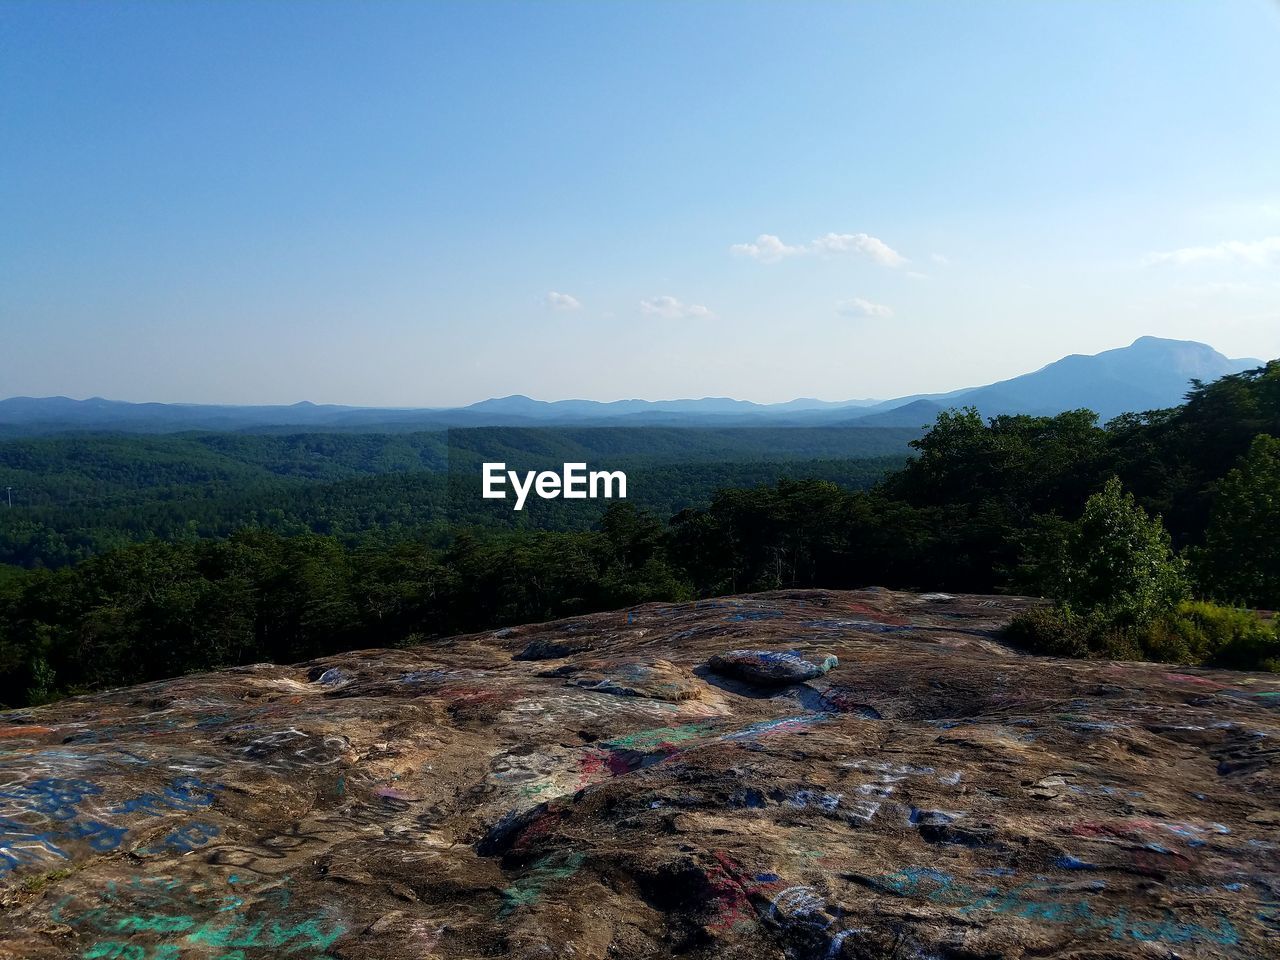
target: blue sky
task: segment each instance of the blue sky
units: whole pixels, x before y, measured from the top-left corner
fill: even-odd
[[[1273,0],[1117,2],[620,3],[25,3],[0,3],[0,395],[98,395],[134,400],[442,405],[519,392],[550,399],[726,395],[750,399],[881,397],[981,383],[1024,372],[1070,352],[1097,352],[1148,334],[1206,341],[1233,356],[1280,356],[1280,12]]]

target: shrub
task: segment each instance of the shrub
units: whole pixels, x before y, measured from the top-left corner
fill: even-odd
[[[1076,658],[1088,657],[1092,653],[1088,641],[1087,625],[1066,606],[1060,605],[1049,607],[1038,607],[1015,618],[1005,630],[1004,637],[1011,644],[1029,652],[1046,655]]]
[[[1263,620],[1257,613],[1201,601],[1186,601],[1175,610],[1139,626],[1118,624],[1096,611],[1086,615],[1077,614],[1066,604],[1037,608],[1014,619],[1004,633],[1006,641],[1031,653],[1078,658],[1096,657],[1120,660],[1139,660],[1280,672],[1280,622]]]
[[[1054,597],[1093,618],[1100,617],[1107,624],[1122,628],[1144,625],[1174,608],[1186,593],[1185,562],[1173,553],[1170,537],[1158,517],[1150,517],[1121,486],[1119,479],[1111,478],[1101,491],[1089,498],[1079,521],[1068,531],[1059,576],[1054,591]]]
[[[1157,625],[1166,635],[1177,639],[1190,653],[1195,663],[1240,669],[1280,669],[1280,634],[1275,621],[1265,621],[1254,612],[1200,601],[1182,603],[1175,613],[1161,619]]]
[[[1187,592],[1186,563],[1173,552],[1170,537],[1158,517],[1150,517],[1113,476],[1100,492],[1090,497],[1079,520],[1071,524],[1051,517],[1043,518],[1030,535],[1021,580],[1041,587],[1057,604],[1050,608],[1039,608],[1013,620],[1005,634],[1009,643],[1034,652],[1073,657],[1100,656],[1116,659],[1154,658],[1171,662],[1198,662],[1184,632],[1162,623]]]

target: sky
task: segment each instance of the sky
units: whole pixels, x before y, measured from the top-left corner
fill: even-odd
[[[104,396],[119,400],[441,406],[518,393],[545,399],[728,396],[759,401],[885,397],[985,383],[1152,335],[1207,342],[1230,356],[1280,357],[1280,4],[1273,0],[1113,0],[1109,2],[521,2],[87,2],[0,2],[0,395]]]

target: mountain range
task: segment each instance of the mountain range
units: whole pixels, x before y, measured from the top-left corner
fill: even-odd
[[[262,432],[299,431],[409,431],[474,426],[602,425],[727,426],[810,426],[913,427],[931,424],[940,410],[971,405],[987,416],[1015,413],[1052,414],[1071,409],[1090,408],[1106,420],[1121,413],[1170,407],[1180,403],[1193,380],[1210,381],[1264,364],[1256,358],[1230,359],[1204,343],[1144,337],[1127,346],[1092,355],[1070,355],[1032,372],[1000,382],[943,393],[914,395],[881,401],[866,399],[831,402],[805,398],[770,405],[725,398],[646,401],[633,399],[605,402],[585,400],[542,401],[519,395],[495,398],[458,408],[376,408],[312,404],[245,406],[119,402],[96,397],[89,399],[14,397],[0,401],[0,435],[27,435],[85,430],[156,433],[219,430]]]

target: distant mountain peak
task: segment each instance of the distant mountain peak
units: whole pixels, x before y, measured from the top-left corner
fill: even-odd
[[[1096,411],[1104,421],[1120,414],[1175,406],[1182,402],[1193,380],[1210,381],[1257,366],[1257,361],[1230,359],[1205,343],[1149,336],[1139,337],[1128,346],[1110,349],[1091,355],[1073,354],[1048,364],[1037,371],[947,397],[945,406],[975,406],[985,415],[1012,413],[1052,414],[1071,409],[1087,408]]]
[[[1104,421],[1118,414],[1174,406],[1181,402],[1194,380],[1206,382],[1263,365],[1257,358],[1230,359],[1205,343],[1145,335],[1124,346],[1089,355],[1070,354],[1029,373],[988,385],[932,394],[918,394],[885,401],[799,399],[766,405],[722,396],[694,399],[597,401],[577,399],[544,401],[520,393],[488,399],[465,407],[427,409],[343,407],[304,400],[290,405],[235,405],[130,403],[94,397],[84,400],[60,397],[0,399],[0,435],[10,436],[80,430],[162,433],[196,429],[221,430],[296,428],[310,430],[441,430],[453,427],[554,425],[663,426],[677,427],[786,426],[918,427],[932,423],[939,409],[971,405],[987,416],[1009,413],[1050,414],[1083,407],[1095,410]]]

